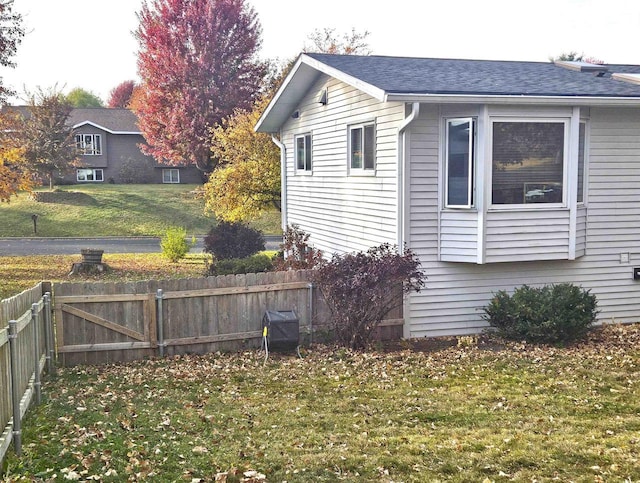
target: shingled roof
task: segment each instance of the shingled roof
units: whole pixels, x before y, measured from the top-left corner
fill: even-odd
[[[344,55],[310,53],[302,54],[258,122],[256,129],[263,132],[277,132],[311,86],[322,75],[332,76],[367,93],[380,101],[419,102],[457,102],[546,103],[574,105],[591,105],[598,104],[619,105],[640,104],[640,65],[598,65],[570,62],[560,63],[544,62],[500,61]],[[625,74],[624,79],[616,74]]]
[[[75,127],[86,124],[90,124],[112,133],[127,134],[140,134],[140,130],[137,124],[137,117],[131,110],[120,108],[74,108],[71,112],[69,118],[69,123]]]
[[[601,77],[592,72],[582,72],[561,67],[550,62],[497,61],[369,56],[332,55],[326,54],[306,54],[311,58],[389,93],[498,95],[614,97],[640,97],[640,86],[613,79],[610,73],[640,73],[640,65],[608,65],[606,73]]]
[[[131,110],[122,108],[73,108],[66,123],[74,128],[89,124],[113,134],[141,134],[140,130],[137,124],[137,117]],[[3,109],[16,112],[26,118],[30,117],[29,106],[10,106],[6,105]]]

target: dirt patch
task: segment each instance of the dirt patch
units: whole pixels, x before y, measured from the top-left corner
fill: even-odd
[[[69,191],[40,191],[31,193],[30,198],[34,201],[42,203],[51,203],[75,205],[89,205],[96,204],[96,200],[91,196],[85,193]]]

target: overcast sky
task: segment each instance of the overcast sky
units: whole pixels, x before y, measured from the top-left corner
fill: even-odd
[[[263,28],[262,58],[288,59],[297,56],[313,29],[334,28],[339,32],[370,31],[368,40],[374,54],[404,56],[543,61],[564,52],[575,51],[612,63],[640,64],[640,48],[638,40],[640,29],[640,0],[538,0],[531,2],[512,0],[397,0],[390,2],[363,0],[246,0],[255,8]],[[14,9],[23,14],[27,33],[14,59],[18,64],[16,69],[0,68],[0,74],[5,84],[20,92],[57,85],[66,92],[75,87],[90,90],[106,101],[110,90],[124,80],[137,79],[136,57],[137,45],[132,33],[137,27],[136,14],[143,0],[15,0]]]

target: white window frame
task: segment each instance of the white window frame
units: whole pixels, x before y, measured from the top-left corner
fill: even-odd
[[[538,210],[567,208],[568,202],[569,172],[568,174],[569,162],[570,134],[571,118],[565,117],[501,117],[495,116],[490,119],[490,126],[487,141],[489,145],[489,151],[490,155],[487,161],[489,165],[489,177],[488,181],[489,195],[489,207],[493,210],[511,210],[515,209]],[[558,123],[564,125],[563,146],[563,165],[562,188],[562,201],[558,203],[533,203],[511,204],[497,204],[493,203],[493,143],[494,125],[501,122],[512,123]]]
[[[180,170],[176,168],[163,168],[162,171],[162,176],[163,184],[180,184]]]
[[[80,183],[89,182],[87,183],[96,182],[104,182],[104,174],[102,168],[80,168],[76,170],[76,178],[77,182],[82,182]],[[89,179],[89,174],[94,179]],[[97,179],[98,172],[100,179]]]
[[[305,133],[294,136],[294,155],[295,171],[302,174],[311,174],[313,166],[313,148],[312,133]],[[302,167],[300,167],[300,160],[298,156],[298,141],[302,138],[304,145],[304,158],[302,161]]]
[[[445,149],[444,158],[445,177],[444,184],[444,208],[469,209],[475,207],[475,178],[477,142],[477,118],[473,117],[451,117],[444,119],[445,125],[445,140],[444,145]],[[449,127],[451,123],[456,121],[463,122],[468,122],[472,127],[470,134],[469,132],[468,147],[469,156],[468,163],[468,169],[467,204],[448,204],[449,196]]]
[[[347,130],[348,168],[348,172],[351,174],[358,174],[375,175],[377,164],[376,156],[377,134],[376,125],[375,121],[369,121],[356,124],[349,125]],[[352,132],[358,129],[362,129],[361,140],[363,148],[362,167],[353,167],[352,136]],[[373,167],[365,167],[364,151],[365,153],[366,128],[373,128],[373,146],[371,146],[373,159],[372,158]]]
[[[75,135],[76,148],[81,155],[92,156],[97,156],[102,154],[102,149],[101,134],[93,134],[79,133]],[[90,140],[87,144],[87,139],[88,137]]]
[[[584,126],[583,152],[582,153],[583,160],[582,173],[582,180],[583,182],[582,191],[579,190],[580,187],[577,179],[576,184],[578,190],[577,197],[577,204],[581,206],[586,205],[587,197],[587,189],[588,181],[587,177],[588,169],[588,157],[589,135],[589,124],[587,120],[579,120],[579,128]],[[578,142],[578,162],[577,169],[580,169],[579,161],[580,151],[580,145]],[[575,174],[579,177],[579,172]],[[579,199],[582,194],[582,200]]]

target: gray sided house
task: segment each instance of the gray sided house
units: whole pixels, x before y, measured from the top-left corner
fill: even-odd
[[[297,224],[311,235],[312,244],[328,253],[358,251],[386,242],[410,247],[419,257],[428,278],[426,289],[405,301],[405,337],[475,334],[485,328],[481,309],[497,290],[513,290],[516,286],[571,282],[590,290],[598,297],[601,322],[636,322],[640,320],[640,248],[640,65],[596,65],[574,62],[544,63],[302,54],[259,121],[256,130],[275,134],[274,141],[282,147],[283,225]]]
[[[140,147],[145,141],[137,125],[137,117],[130,109],[95,108],[77,108],[72,110],[69,121],[73,128],[80,157],[79,167],[73,172],[60,180],[65,183],[99,183],[103,182],[122,183],[202,183],[199,170],[193,166],[169,166],[156,162],[153,158],[142,153]]]

